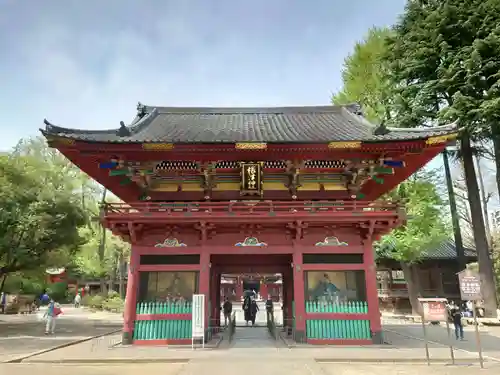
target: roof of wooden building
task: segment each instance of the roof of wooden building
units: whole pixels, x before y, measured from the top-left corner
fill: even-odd
[[[137,117],[127,127],[122,121],[117,129],[99,131],[72,129],[53,125],[45,120],[46,128],[40,130],[46,135],[57,136],[90,142],[121,143],[154,143],[158,142],[179,143],[223,143],[246,142],[287,143],[315,143],[351,141],[373,142],[423,140],[456,132],[456,128],[454,124],[430,128],[418,128],[406,129],[377,126],[363,118],[359,105],[337,106],[278,107],[270,108],[204,108],[182,107],[160,107],[146,106],[139,104]]]
[[[453,239],[449,239],[434,247],[427,250],[422,253],[422,259],[448,260],[457,258],[457,251],[455,243]],[[477,253],[474,244],[469,241],[465,241],[464,245],[464,254],[466,258],[477,258]],[[380,259],[390,259],[390,255],[383,255],[379,252],[378,257]]]

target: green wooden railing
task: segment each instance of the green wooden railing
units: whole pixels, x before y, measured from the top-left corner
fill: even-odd
[[[191,339],[192,322],[190,317],[183,317],[186,319],[166,319],[160,315],[187,314],[192,314],[192,307],[190,302],[147,302],[143,303],[137,303],[136,310],[137,317],[135,321],[134,340],[154,340]],[[140,315],[153,315],[152,319],[142,320]],[[159,315],[157,320],[154,315]]]
[[[307,339],[339,339],[350,340],[371,339],[370,322],[368,319],[307,319],[306,323]],[[306,302],[306,313],[313,313],[317,314],[326,313],[351,314],[368,314],[368,307],[366,302],[354,301],[343,303],[329,303]]]
[[[344,303],[320,302],[311,302],[309,300],[306,304],[306,313],[333,313],[356,314],[368,314],[368,307],[366,302],[356,301],[351,301]]]

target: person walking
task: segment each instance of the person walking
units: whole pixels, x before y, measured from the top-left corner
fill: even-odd
[[[5,314],[6,304],[7,306],[6,297],[7,297],[5,292],[2,292],[0,298],[0,303],[1,313],[4,314]]]
[[[259,309],[257,302],[255,299],[256,298],[251,298],[250,307],[250,316],[252,324],[252,328],[255,324],[256,316]]]
[[[244,312],[244,317],[246,324],[247,326],[249,322],[252,321],[251,308],[251,298],[250,296],[246,296],[244,299],[243,303],[242,308]]]
[[[462,321],[462,315],[461,311],[460,306],[453,303],[450,307],[450,314],[453,321],[455,332],[456,339],[464,340],[464,333]]]
[[[74,302],[74,306],[75,308],[79,308],[81,303],[81,295],[78,293],[75,297]]]
[[[57,317],[62,313],[62,311],[59,304],[58,304],[52,299],[50,299],[47,310],[44,316],[46,320],[45,333],[46,335],[55,333],[56,321]]]
[[[232,304],[227,296],[225,299],[223,306],[224,321],[225,323],[224,324],[227,328],[228,322],[231,323]]]

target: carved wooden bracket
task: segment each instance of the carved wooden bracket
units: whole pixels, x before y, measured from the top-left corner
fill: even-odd
[[[251,236],[258,235],[261,233],[262,229],[262,225],[256,224],[243,224],[239,226],[241,233],[245,235],[246,236]]]
[[[377,226],[377,224],[376,220],[370,220],[367,222],[363,222],[359,223],[359,226],[361,234],[363,241],[367,241],[371,242],[374,234],[374,232]]]
[[[194,227],[196,230],[200,231],[200,239],[203,243],[204,242],[208,239],[215,233],[214,228],[215,230],[215,225],[211,223],[208,223],[204,221],[195,224]]]
[[[305,229],[308,228],[308,224],[301,221],[302,220],[298,220],[294,222],[287,223],[287,228],[288,228],[294,231],[295,235],[295,240],[299,240],[303,238]]]
[[[288,189],[291,195],[297,197],[298,188],[301,187],[299,175],[300,169],[304,167],[306,161],[297,162],[299,161],[292,161],[288,160],[286,163],[286,169],[285,174],[287,177],[287,181],[285,185]]]
[[[130,237],[130,241],[133,243],[136,243],[139,239],[143,229],[143,224],[139,224],[130,222],[128,224],[128,233]]]
[[[201,187],[203,188],[204,192],[204,196],[209,199],[211,197],[213,188],[217,186],[215,175],[216,175],[214,165],[214,163],[204,163],[199,165],[199,172],[201,173],[202,177]]]
[[[179,234],[179,227],[175,225],[168,225],[166,226],[165,227],[165,236],[166,238],[170,237],[174,237]]]

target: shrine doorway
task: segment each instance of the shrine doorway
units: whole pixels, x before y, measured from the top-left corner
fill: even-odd
[[[245,324],[242,309],[242,303],[245,292],[255,291],[262,317],[258,321],[260,326],[265,319],[265,301],[270,295],[273,300],[274,309],[279,317],[278,321],[280,325],[286,325],[292,319],[293,290],[292,254],[287,254],[213,254],[210,259],[211,280],[210,289],[210,319],[212,324],[219,325],[224,323],[221,319],[221,308],[225,297],[229,298],[233,304],[233,309],[237,312],[238,324]]]

